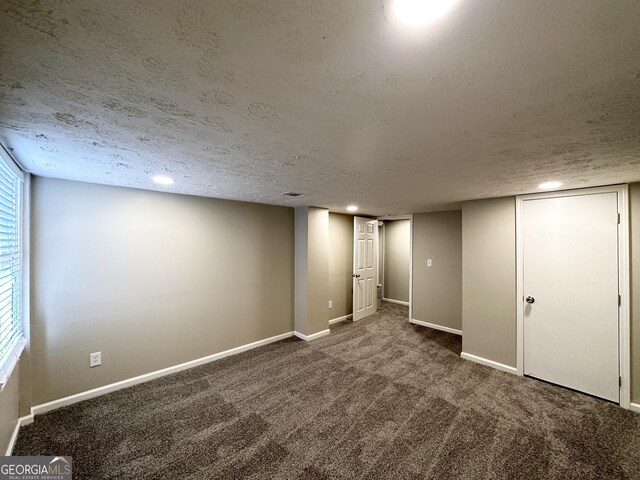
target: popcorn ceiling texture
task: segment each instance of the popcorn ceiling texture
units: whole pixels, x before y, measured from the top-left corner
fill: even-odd
[[[286,205],[310,204],[339,210],[353,202],[370,214],[415,212],[448,208],[464,200],[532,192],[538,182],[558,178],[569,188],[640,180],[640,2],[633,0],[599,0],[535,1],[466,0],[447,20],[420,33],[407,32],[387,21],[383,2],[364,0],[305,2],[296,0],[248,1],[177,1],[3,0],[0,11],[0,139],[29,170],[44,176],[151,189],[150,174],[167,173],[177,180],[168,191]],[[288,190],[309,194],[298,200],[281,196]]]

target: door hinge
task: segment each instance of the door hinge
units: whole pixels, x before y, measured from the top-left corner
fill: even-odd
[[[623,386],[622,385],[622,379],[620,375],[619,377],[619,387]]]
[[[618,306],[621,306],[621,295],[618,295]]]
[[[621,215],[619,212],[617,215],[617,224],[621,224]]]

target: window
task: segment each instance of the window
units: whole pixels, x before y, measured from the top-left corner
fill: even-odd
[[[3,149],[0,149],[0,205],[0,386],[4,386],[25,344],[23,323],[22,292],[22,208],[23,174]]]

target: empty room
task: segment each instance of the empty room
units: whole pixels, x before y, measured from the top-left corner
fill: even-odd
[[[640,3],[636,0],[271,0],[110,0],[5,0],[0,3],[0,480],[135,479],[640,479]]]

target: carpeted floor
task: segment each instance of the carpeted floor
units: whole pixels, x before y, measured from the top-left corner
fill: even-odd
[[[426,479],[537,479],[640,479],[640,416],[603,401],[531,379],[523,379],[460,359],[460,337],[408,324],[406,307],[384,304],[378,314],[358,322],[334,325],[331,335],[310,343],[291,339],[42,415],[31,425],[21,429],[14,455],[72,455],[76,479],[213,479],[217,478],[308,479]]]

